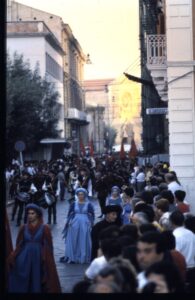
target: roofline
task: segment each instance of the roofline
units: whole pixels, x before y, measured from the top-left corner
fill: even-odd
[[[45,31],[39,32],[16,32],[12,33],[6,32],[7,37],[14,37],[18,38],[24,36],[22,37],[29,36],[35,37],[37,36],[41,36],[45,37],[48,42],[50,42],[54,48],[62,54],[64,55],[66,54],[61,45],[55,36],[45,23],[44,21],[12,21],[10,22],[6,22],[6,24],[10,24],[17,23],[17,24],[22,23],[43,23],[43,24],[46,28],[49,31],[47,32],[43,32]]]
[[[31,8],[44,13],[49,14],[53,16],[57,17],[62,20],[63,19],[59,16],[49,12],[39,9],[36,8],[32,6],[27,5],[23,3],[21,3],[17,1],[14,1],[12,2],[20,5],[25,6],[29,8]]]

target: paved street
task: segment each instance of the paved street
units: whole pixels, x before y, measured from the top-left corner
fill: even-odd
[[[65,264],[59,262],[59,258],[64,255],[65,246],[64,245],[64,241],[62,238],[62,232],[66,219],[69,204],[66,200],[62,202],[58,201],[57,206],[57,225],[51,225],[52,237],[53,235],[54,254],[57,268],[63,293],[70,293],[75,283],[79,281],[83,278],[84,272],[88,265],[84,264],[85,265],[73,264]],[[16,225],[16,221],[12,222],[10,221],[10,225],[12,234],[13,245],[15,246],[16,237],[19,229]],[[99,221],[97,217],[100,213],[100,209],[97,200],[91,200],[94,205],[96,218],[95,222]],[[11,216],[12,206],[8,206],[7,209],[9,219],[11,221]],[[44,222],[47,223],[47,210],[44,210]],[[69,195],[66,195],[66,199],[69,199]]]

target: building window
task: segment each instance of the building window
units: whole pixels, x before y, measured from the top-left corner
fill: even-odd
[[[47,53],[46,54],[46,72],[53,76],[55,78],[62,82],[63,82],[63,70],[61,66]]]

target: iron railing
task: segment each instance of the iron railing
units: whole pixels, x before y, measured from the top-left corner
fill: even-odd
[[[147,35],[147,63],[150,65],[158,65],[165,66],[167,61],[166,48],[166,35],[158,34],[154,35]]]

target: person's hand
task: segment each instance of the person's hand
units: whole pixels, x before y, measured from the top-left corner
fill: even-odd
[[[10,254],[10,255],[7,260],[7,264],[9,269],[13,268],[13,267],[15,263],[15,257],[12,255],[14,254]]]

